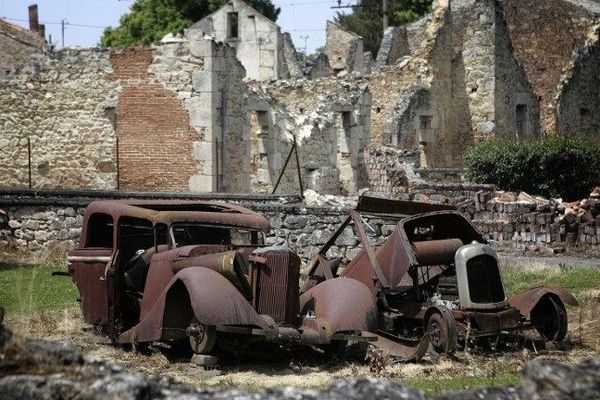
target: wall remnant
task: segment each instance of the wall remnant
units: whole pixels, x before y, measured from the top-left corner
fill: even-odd
[[[600,26],[593,27],[587,42],[583,47],[574,52],[572,61],[557,90],[554,100],[556,107],[556,125],[557,133],[561,136],[570,136],[579,135],[590,138],[600,136],[600,105],[598,99],[600,99]]]
[[[217,10],[191,26],[189,32],[205,33],[218,42],[226,43],[236,49],[235,54],[246,70],[246,78],[255,80],[285,79],[296,76],[300,67],[291,40],[285,38],[277,24],[267,18],[242,0],[230,0]]]
[[[327,21],[326,30],[326,41],[325,52],[328,58],[330,67],[335,75],[343,71],[365,73],[364,57],[363,42],[361,37],[351,32],[344,30],[341,26],[336,23],[331,21]]]

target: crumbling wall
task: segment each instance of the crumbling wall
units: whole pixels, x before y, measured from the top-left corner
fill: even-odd
[[[408,192],[396,192],[399,199],[455,205],[498,249],[512,249],[547,252],[579,252],[591,255],[600,254],[600,189],[595,190],[588,199],[566,204],[553,200],[547,200],[524,194],[497,192],[489,185],[452,184],[423,184],[410,187]],[[17,254],[21,256],[31,255],[43,259],[64,257],[65,251],[77,245],[81,229],[84,202],[76,206],[59,201],[52,205],[52,199],[41,194],[36,199],[20,202],[10,198],[0,198],[0,259],[11,259]],[[235,202],[243,201],[245,205],[264,215],[270,221],[271,229],[267,236],[267,244],[287,244],[305,261],[315,254],[339,226],[342,220],[354,207],[355,199],[332,199],[331,203],[309,205],[303,204],[265,204],[260,201],[253,202],[245,198],[238,198]],[[360,250],[358,238],[349,230],[344,233],[331,250],[330,255],[353,258]],[[368,221],[373,230],[368,232],[373,243],[382,242],[395,228],[395,222],[371,217]],[[405,179],[398,175],[390,174],[382,179]]]
[[[287,74],[285,78],[290,78],[294,79],[303,77],[303,70],[301,64],[298,59],[298,56],[290,34],[291,33],[285,32],[282,34],[283,54],[287,70]]]
[[[0,187],[28,187],[29,173],[28,139],[31,146],[31,182],[33,188],[85,188],[108,189],[116,187],[116,169],[115,136],[113,125],[113,113],[121,87],[120,82],[108,80],[106,76],[112,69],[108,52],[95,49],[78,50],[66,49],[58,52],[41,55],[27,65],[12,70],[3,76],[0,88],[0,125],[2,132],[0,139]]]
[[[38,55],[42,54],[46,45],[45,40],[38,34],[6,21],[0,19],[0,76],[10,73],[13,69],[21,67],[30,63]]]
[[[286,158],[289,153],[295,136],[297,141],[303,183],[305,188],[328,194],[355,193],[361,186],[361,171],[364,167],[362,160],[364,149],[368,142],[370,95],[366,85],[337,78],[330,78],[317,81],[278,82],[255,89],[256,99],[249,103],[248,109],[265,113],[261,118],[264,133],[258,138],[256,147],[260,153],[261,163],[256,170],[256,181],[260,175],[261,185],[269,189],[274,185],[283,167]],[[293,156],[282,178],[280,192],[285,193],[297,192],[299,188],[295,160]]]
[[[557,133],[562,136],[581,135],[585,137],[598,137],[600,133],[600,106],[599,102],[600,96],[600,41],[599,36],[600,28],[595,26],[585,46],[573,53],[573,59],[566,74],[559,87],[555,98],[557,125]]]
[[[428,15],[414,22],[395,27],[388,27],[384,32],[375,63],[376,67],[380,67],[388,65],[392,65],[405,56],[415,56],[419,51],[425,40],[427,24],[431,21],[431,16]]]
[[[198,166],[192,157],[192,144],[194,133],[190,125],[189,117],[176,93],[164,87],[160,82],[160,78],[174,79],[173,75],[164,70],[162,74],[152,76],[147,72],[154,59],[154,51],[161,53],[164,47],[156,49],[138,48],[120,51],[113,51],[110,56],[114,71],[110,76],[111,79],[121,81],[123,85],[123,91],[119,97],[115,113],[119,160],[119,188],[124,190],[175,191],[189,190],[188,179],[198,172]],[[176,74],[189,74],[190,70],[180,69],[186,62],[169,65]],[[180,47],[180,53],[185,54]]]
[[[230,0],[216,11],[190,27],[189,33],[205,33],[213,38],[218,42],[224,42],[236,49],[236,55],[246,70],[246,78],[256,80],[268,80],[288,77],[285,73],[289,68],[283,58],[283,38],[279,27],[273,22],[242,0]],[[237,25],[234,29],[230,24],[237,21]],[[230,18],[232,14],[236,15],[235,21]]]
[[[326,41],[325,52],[328,58],[330,66],[334,74],[336,74],[342,71],[363,73],[365,71],[363,43],[362,38],[353,33],[346,31],[339,25],[331,21],[327,21],[326,32]]]
[[[551,133],[556,131],[553,101],[556,89],[560,82],[563,71],[569,64],[573,51],[583,46],[591,26],[600,14],[600,7],[595,3],[588,1],[546,0],[500,0],[508,26],[508,31],[513,44],[515,57],[523,66],[535,93],[540,100],[541,129]]]
[[[452,20],[454,79],[455,114],[453,126],[459,136],[468,136],[472,130],[478,140],[494,137],[525,138],[537,136],[539,129],[539,109],[537,99],[533,92],[523,68],[514,58],[512,46],[501,7],[496,0],[459,0],[452,2]]]

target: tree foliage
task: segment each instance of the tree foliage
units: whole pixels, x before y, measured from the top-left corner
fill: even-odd
[[[105,30],[101,39],[101,45],[108,47],[124,47],[136,44],[149,44],[159,40],[168,33],[179,33],[201,19],[219,8],[226,1],[222,0],[136,0],[131,7],[131,11],[121,17],[119,26],[115,28],[110,27]],[[275,21],[281,10],[275,7],[271,0],[250,0],[249,4],[271,20]]]
[[[521,142],[510,142],[494,140],[481,143],[469,149],[465,154],[466,178],[473,182],[494,184],[504,190],[526,192],[547,197],[561,197],[568,201],[585,198],[593,188],[600,185],[600,145],[596,141],[573,138],[547,138],[540,140]]]
[[[338,13],[335,19],[345,29],[354,33],[362,37],[365,51],[370,51],[375,55],[379,48],[383,33],[382,0],[360,0],[359,6],[352,8],[352,12],[348,14]],[[390,26],[397,26],[416,20],[431,10],[432,0],[388,0],[389,17],[388,21]]]

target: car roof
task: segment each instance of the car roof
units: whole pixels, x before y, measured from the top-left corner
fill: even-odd
[[[190,222],[241,227],[265,232],[269,232],[269,224],[264,216],[244,207],[213,201],[162,200],[98,200],[89,204],[85,212],[85,218],[98,213],[111,215],[116,222],[120,217],[132,217],[150,220],[153,224],[160,223],[170,224],[177,222]]]

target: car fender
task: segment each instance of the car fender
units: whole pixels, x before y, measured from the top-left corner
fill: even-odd
[[[554,296],[564,303],[575,306],[579,305],[579,304],[575,297],[567,290],[561,288],[547,287],[543,286],[533,288],[525,292],[516,295],[509,300],[509,304],[517,309],[523,317],[530,318],[531,310],[538,304],[540,300],[546,296]]]
[[[321,344],[330,342],[332,335],[338,332],[361,331],[376,331],[378,316],[376,297],[369,288],[362,283],[354,279],[341,277],[327,280],[315,286],[300,296],[300,304],[302,323],[302,341],[306,343]]]
[[[264,329],[272,330],[276,328],[259,316],[235,286],[219,273],[207,268],[197,267],[189,267],[178,272],[167,285],[145,318],[135,326],[119,336],[119,343],[131,343],[184,338],[186,329],[194,316],[201,324],[214,326],[219,325],[234,325],[255,326]]]

